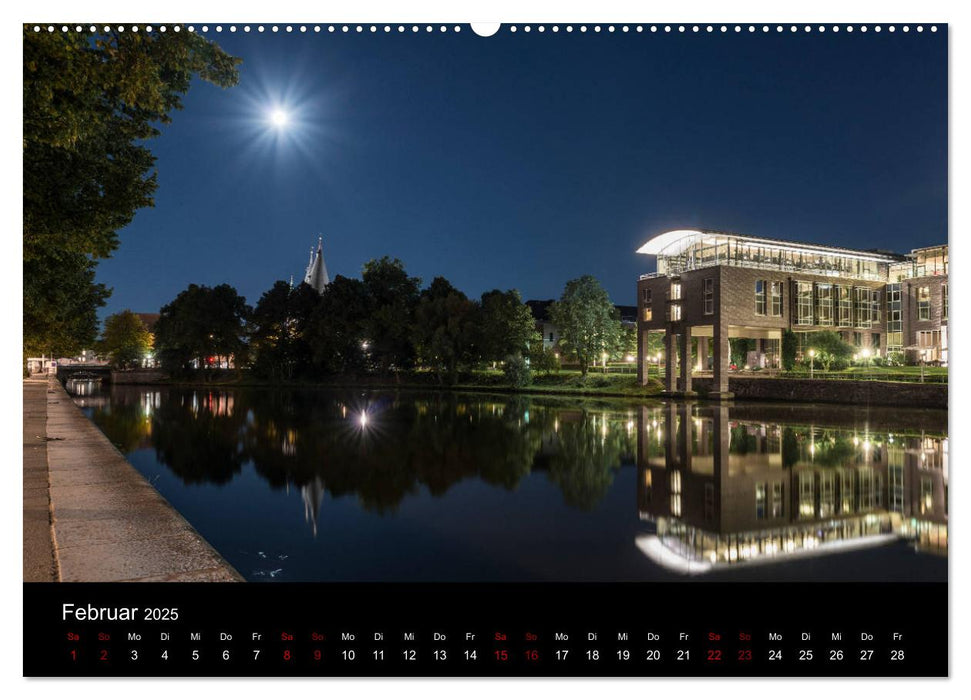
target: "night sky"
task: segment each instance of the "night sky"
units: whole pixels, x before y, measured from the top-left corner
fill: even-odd
[[[115,289],[103,315],[125,309],[156,311],[190,283],[234,285],[252,304],[278,279],[302,279],[310,248],[321,234],[330,275],[358,276],[365,261],[388,254],[427,283],[440,274],[474,298],[492,288],[518,288],[524,298],[558,298],[566,281],[587,273],[601,279],[615,303],[634,304],[637,275],[653,269],[653,259],[633,253],[648,238],[672,227],[706,227],[825,244],[904,251],[947,240],[947,40],[944,26],[937,33],[770,33],[656,34],[516,32],[481,39],[465,25],[460,33],[352,33],[206,34],[243,61],[239,86],[225,91],[197,80],[171,124],[149,146],[158,157],[159,185],[154,209],[143,209],[120,235],[120,249],[99,266],[98,279]],[[267,115],[276,106],[288,111],[291,122],[284,130],[271,127]]]

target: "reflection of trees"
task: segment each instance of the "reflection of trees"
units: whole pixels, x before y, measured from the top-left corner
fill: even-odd
[[[406,497],[424,487],[432,496],[441,496],[461,480],[474,479],[511,491],[534,469],[545,470],[569,505],[591,510],[604,497],[624,454],[632,454],[630,428],[622,414],[576,408],[576,403],[537,402],[527,397],[477,397],[446,392],[394,398],[379,394],[301,391],[202,392],[170,389],[147,410],[140,391],[113,391],[110,408],[96,412],[95,421],[127,452],[150,436],[158,459],[186,483],[228,483],[248,460],[273,489],[286,487],[324,489],[334,497],[354,495],[367,510],[392,513]],[[360,416],[366,410],[368,423],[362,427]]]
[[[432,495],[440,495],[465,478],[478,478],[493,484],[513,489],[528,472],[542,438],[539,428],[522,425],[522,415],[516,420],[510,410],[445,394],[436,398],[402,401],[379,399],[369,405],[350,396],[306,402],[257,397],[250,406],[254,415],[246,441],[256,470],[275,486],[290,482],[302,486],[315,476],[322,479],[331,495],[356,494],[365,508],[380,512],[393,511],[406,496],[424,485]],[[366,410],[370,420],[366,428],[361,427],[359,417]],[[290,457],[283,447],[285,438],[294,442]]]
[[[240,410],[216,413],[190,391],[179,394],[172,392],[155,410],[152,421],[152,434],[157,460],[167,466],[187,484],[208,482],[218,484],[228,483],[239,472],[245,460],[239,437],[245,423],[245,413]]]
[[[142,446],[145,440],[151,433],[151,420],[138,403],[131,403],[113,402],[109,405],[92,409],[92,419],[118,448],[123,453],[130,453]]]
[[[558,433],[558,451],[551,457],[549,465],[549,479],[562,490],[566,504],[585,510],[592,510],[605,496],[621,463],[622,456],[631,454],[631,438],[617,425],[610,426],[606,413],[598,414],[582,411],[577,418],[561,423]]]

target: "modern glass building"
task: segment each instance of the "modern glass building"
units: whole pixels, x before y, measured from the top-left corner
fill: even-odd
[[[667,390],[690,393],[692,374],[712,372],[714,396],[728,394],[729,338],[750,338],[756,346],[745,364],[769,369],[780,366],[782,331],[788,329],[803,337],[814,331],[833,330],[867,357],[886,357],[889,352],[902,361],[947,362],[947,245],[918,249],[907,254],[816,245],[705,229],[685,229],[665,232],[649,240],[636,252],[656,257],[656,272],[642,275],[638,282],[639,365],[642,382],[647,380],[646,366],[665,360]],[[662,356],[648,356],[649,332],[664,336]]]

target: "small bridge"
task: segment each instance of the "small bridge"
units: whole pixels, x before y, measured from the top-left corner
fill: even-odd
[[[59,365],[57,368],[57,379],[63,384],[72,379],[90,379],[94,381],[99,381],[110,380],[111,374],[111,366],[105,365],[71,364],[73,365]]]

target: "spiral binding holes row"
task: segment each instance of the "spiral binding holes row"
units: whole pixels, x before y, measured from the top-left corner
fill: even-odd
[[[897,32],[938,32],[938,26],[882,25],[621,25],[513,25],[502,28],[509,33],[524,32],[549,33],[597,33],[608,32],[711,34],[718,33],[810,33]],[[219,25],[201,27],[176,25],[169,26],[135,25],[71,26],[33,25],[33,31],[53,33],[59,30],[65,33],[70,31],[95,33],[101,30],[106,33],[111,32],[178,32],[182,31],[206,33],[214,32],[273,33],[362,33],[457,33],[463,31],[460,25],[345,25],[230,25],[226,27]]]

